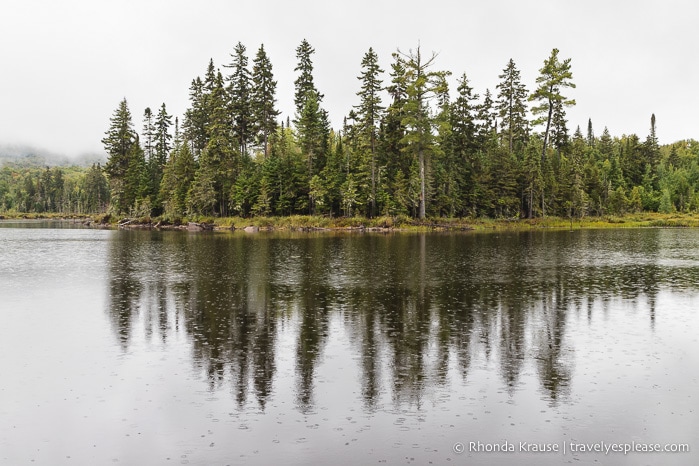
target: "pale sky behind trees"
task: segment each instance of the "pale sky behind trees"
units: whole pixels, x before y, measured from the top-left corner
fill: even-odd
[[[283,118],[293,117],[295,49],[305,37],[316,50],[313,57],[316,86],[325,96],[322,106],[330,112],[332,128],[338,128],[357,100],[361,59],[370,46],[376,50],[388,85],[392,51],[420,48],[425,53],[439,53],[434,69],[451,71],[451,95],[455,96],[456,80],[465,71],[476,93],[482,95],[487,87],[493,92],[510,57],[514,60],[530,93],[534,88],[538,71],[554,47],[560,49],[560,59],[570,58],[576,87],[565,94],[578,103],[567,111],[571,135],[578,124],[585,133],[589,117],[598,137],[606,125],[613,136],[635,133],[644,139],[649,132],[651,113],[656,115],[658,136],[662,144],[690,138],[699,139],[699,92],[695,91],[699,76],[696,30],[699,6],[688,0],[647,1],[589,0],[582,2],[559,0],[524,1],[518,0],[465,1],[358,0],[338,2],[314,0],[240,2],[219,0],[131,0],[109,1],[67,0],[2,0],[0,10],[0,146],[22,145],[70,156],[104,152],[101,140],[120,99],[127,98],[136,129],[141,131],[143,110],[148,106],[155,112],[164,101],[170,114],[183,118],[192,79],[205,73],[210,57],[226,76],[234,46],[239,40],[246,46],[250,62],[263,42],[278,82],[277,99]]]

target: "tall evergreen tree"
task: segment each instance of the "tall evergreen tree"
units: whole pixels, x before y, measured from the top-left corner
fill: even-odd
[[[319,93],[314,83],[313,72],[313,63],[311,58],[315,50],[305,38],[296,49],[296,56],[298,63],[294,71],[300,72],[294,83],[295,87],[294,102],[296,110],[296,118],[298,119],[304,109],[308,96],[312,91],[315,95],[315,100],[319,103],[323,100],[323,95]]]
[[[252,101],[251,96],[251,76],[248,66],[248,58],[246,54],[246,47],[239,41],[234,49],[234,53],[232,56],[233,61],[228,67],[232,69],[232,73],[228,78],[228,91],[230,98],[230,105],[233,137],[235,138],[239,152],[244,155],[247,155],[247,146],[253,139],[254,134],[253,129]]]
[[[481,146],[485,146],[497,133],[497,123],[495,105],[490,90],[486,89],[481,103],[478,108],[477,118],[479,122],[478,127],[478,133]]]
[[[209,101],[211,112],[209,117],[210,123],[208,127],[208,141],[199,158],[199,166],[191,187],[189,199],[190,209],[204,214],[226,215],[232,185],[240,169],[240,165],[230,132],[230,122],[226,92],[224,88],[223,78],[219,72],[216,77]]]
[[[152,111],[149,106],[144,110],[143,123],[142,137],[143,141],[143,148],[147,161],[151,162],[150,161],[153,157],[154,152],[155,136],[155,127],[153,121],[153,116]]]
[[[150,192],[155,203],[154,208],[160,209],[159,191],[164,169],[170,153],[172,136],[169,129],[172,125],[172,116],[168,114],[165,103],[163,103],[160,108],[156,117],[154,126],[155,146],[154,154],[147,162],[149,166],[150,176]]]
[[[501,119],[500,132],[507,137],[507,144],[511,153],[514,149],[516,144],[522,146],[526,141],[528,130],[528,121],[526,115],[527,110],[526,101],[528,94],[525,86],[521,83],[520,72],[516,67],[514,62],[511,58],[503,72],[499,77],[501,81],[497,86],[498,92],[496,108]]]
[[[536,80],[538,87],[530,96],[528,100],[540,102],[532,108],[532,113],[539,116],[533,121],[534,125],[546,124],[543,134],[542,155],[542,166],[545,166],[546,151],[548,146],[550,132],[556,116],[556,133],[558,138],[557,143],[561,142],[562,135],[568,133],[562,130],[565,126],[564,107],[575,105],[575,100],[565,98],[561,93],[565,87],[575,88],[577,86],[572,81],[572,73],[570,69],[570,59],[559,60],[558,56],[559,50],[554,47],[549,58],[545,60],[544,65],[540,70],[540,74]],[[542,189],[542,215],[545,215],[545,195]]]
[[[172,146],[171,147],[172,134],[170,134],[170,128],[172,125],[172,116],[168,114],[165,103],[163,103],[160,108],[155,120],[155,157],[158,164],[163,167],[166,162]]]
[[[553,109],[553,114],[551,124],[550,137],[551,145],[560,151],[567,146],[569,142],[569,137],[567,125],[566,113],[561,101],[555,101]]]
[[[427,193],[426,189],[427,177],[426,173],[428,157],[433,148],[432,121],[430,115],[429,100],[434,97],[437,89],[437,83],[442,83],[443,72],[434,71],[430,69],[434,64],[436,57],[434,53],[428,58],[424,57],[419,45],[416,50],[405,54],[398,50],[398,55],[402,59],[405,70],[405,74],[407,99],[404,108],[403,123],[406,127],[406,133],[403,139],[405,143],[405,150],[416,159],[419,179],[418,208],[418,217],[423,220],[426,216]]]
[[[190,102],[190,107],[186,110],[183,124],[184,136],[191,144],[191,149],[195,157],[197,158],[206,145],[208,138],[207,130],[209,113],[207,108],[206,97],[204,90],[204,84],[198,76],[191,83],[189,96]]]
[[[570,70],[570,59],[559,60],[558,56],[559,50],[554,47],[549,58],[545,60],[543,67],[539,70],[540,74],[536,80],[538,87],[529,97],[529,101],[536,101],[540,103],[532,108],[532,113],[539,116],[533,121],[535,125],[545,124],[543,135],[542,160],[546,155],[546,151],[553,119],[556,114],[564,116],[563,107],[575,105],[575,100],[565,98],[561,93],[565,87],[576,88],[575,84],[571,81],[573,76]]]
[[[371,184],[369,204],[369,215],[374,216],[377,212],[376,207],[377,147],[378,127],[383,109],[380,93],[382,89],[382,82],[379,75],[384,71],[378,66],[378,56],[371,47],[364,56],[361,64],[362,72],[358,78],[361,82],[361,89],[357,94],[360,99],[359,105],[355,106],[356,110],[364,147],[369,153],[370,180]]]
[[[591,120],[591,118],[588,119],[587,135],[586,142],[589,147],[593,147],[595,144],[595,137]]]
[[[263,152],[265,156],[269,155],[269,138],[275,131],[277,127],[277,118],[280,112],[275,108],[276,100],[276,91],[277,81],[274,80],[272,69],[272,65],[266,53],[263,45],[261,45],[253,62],[252,81],[251,99],[253,122],[253,129],[259,143],[261,143],[263,148]]]
[[[308,182],[322,170],[327,142],[329,130],[327,123],[320,108],[314,91],[310,91],[306,97],[306,101],[298,120],[297,127],[299,146],[303,154],[306,158],[307,164]],[[313,195],[309,195],[309,212],[313,214],[314,208],[314,199]]]
[[[124,213],[129,211],[136,196],[133,185],[132,180],[134,169],[132,165],[135,159],[133,155],[139,151],[138,142],[138,137],[134,130],[130,111],[125,97],[120,103],[110,119],[110,126],[102,142],[109,159],[104,167],[109,179],[113,207],[116,213]]]
[[[455,169],[458,173],[457,181],[459,185],[458,191],[461,198],[461,207],[472,214],[475,210],[475,200],[476,192],[474,188],[474,174],[476,157],[476,152],[478,148],[476,116],[478,95],[474,93],[465,72],[458,81],[457,94],[451,109],[451,129],[452,133],[451,140],[452,148],[456,162]]]
[[[650,123],[650,131],[644,144],[644,148],[646,153],[646,161],[650,166],[652,171],[656,169],[660,161],[660,152],[658,139],[656,133],[656,119],[655,114],[652,113]]]
[[[399,54],[394,54],[390,72],[391,84],[386,88],[391,100],[381,124],[380,132],[382,151],[386,159],[391,178],[395,178],[397,168],[407,174],[408,166],[402,163],[402,150],[403,146],[402,141],[405,134],[405,127],[403,123],[403,110],[407,97],[407,92],[405,74],[405,68]]]

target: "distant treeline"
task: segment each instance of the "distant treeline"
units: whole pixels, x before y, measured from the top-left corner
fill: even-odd
[[[0,169],[0,211],[6,212],[86,214],[106,212],[109,205],[109,189],[102,167],[96,163],[89,168],[81,167],[46,167],[22,165],[9,163]]]
[[[146,107],[141,132],[136,132],[126,99],[119,103],[102,142],[109,158],[104,168],[110,197],[98,186],[97,165],[82,175],[91,181],[76,179],[68,195],[64,184],[62,197],[36,194],[57,173],[30,173],[17,177],[0,179],[0,207],[9,210],[63,209],[102,210],[133,216],[257,216],[307,214],[335,216],[494,217],[578,216],[616,214],[641,211],[699,211],[699,143],[690,140],[659,147],[654,114],[649,116],[649,133],[643,140],[636,135],[611,136],[606,127],[598,137],[590,120],[584,133],[579,127],[570,134],[565,109],[576,102],[565,96],[574,85],[570,59],[561,59],[556,48],[544,61],[531,92],[527,89],[513,60],[507,61],[494,90],[476,94],[465,73],[457,79],[457,89],[449,91],[449,72],[437,68],[437,56],[418,49],[394,53],[387,74],[380,66],[377,54],[370,48],[359,64],[356,101],[339,127],[333,129],[323,105],[323,96],[314,83],[311,45],[305,39],[297,48],[294,119],[279,120],[272,63],[261,45],[250,66],[245,46],[238,42],[223,73],[211,60],[204,76],[193,79],[189,90],[190,104],[181,121],[168,114],[165,103],[155,112]],[[75,201],[76,189],[89,199]]]

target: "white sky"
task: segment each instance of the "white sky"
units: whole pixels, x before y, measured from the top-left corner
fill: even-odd
[[[398,47],[406,51],[420,43],[423,51],[440,53],[434,68],[453,71],[452,82],[465,71],[477,93],[482,95],[486,87],[493,91],[508,60],[513,58],[529,91],[533,90],[538,70],[555,46],[563,58],[572,58],[572,71],[577,88],[567,95],[577,100],[577,106],[567,110],[571,133],[578,124],[585,131],[589,117],[598,136],[606,125],[614,136],[635,133],[644,139],[649,132],[651,112],[656,114],[660,143],[699,137],[699,95],[694,88],[699,80],[698,40],[696,33],[699,5],[691,1],[546,0],[430,1],[358,0],[338,2],[305,0],[284,1],[148,0],[1,0],[0,5],[0,144],[27,145],[70,156],[103,151],[100,141],[121,98],[127,97],[137,130],[141,130],[144,107],[158,108],[164,101],[170,113],[181,117],[188,105],[188,91],[192,78],[204,75],[210,57],[225,75],[234,45],[240,41],[247,47],[250,63],[261,42],[266,46],[278,84],[278,106],[285,117],[292,114],[295,49],[304,37],[314,46],[315,79],[334,128],[340,127],[344,115],[355,105],[361,59],[371,45],[377,51],[387,84],[392,54]]]

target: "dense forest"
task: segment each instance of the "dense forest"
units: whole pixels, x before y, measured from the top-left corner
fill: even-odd
[[[104,167],[97,165],[67,175],[59,168],[31,169],[7,166],[0,170],[0,211],[102,213],[136,216],[162,216],[167,219],[197,216],[280,216],[303,214],[334,216],[374,216],[530,218],[549,215],[577,217],[645,211],[699,211],[699,141],[687,140],[660,147],[657,137],[655,116],[649,114],[649,134],[643,139],[636,135],[612,136],[606,128],[597,136],[589,119],[584,132],[579,127],[570,133],[565,110],[576,102],[565,95],[575,86],[570,58],[561,58],[555,48],[544,61],[531,91],[521,80],[520,72],[512,58],[505,64],[494,89],[477,94],[464,73],[456,81],[456,90],[449,90],[451,71],[439,70],[437,56],[418,49],[393,54],[388,73],[381,67],[377,54],[370,48],[359,63],[356,102],[338,128],[332,128],[313,74],[313,47],[305,40],[296,48],[294,119],[279,120],[273,66],[262,45],[250,63],[245,45],[238,42],[222,72],[211,59],[203,77],[194,78],[189,89],[190,104],[181,121],[169,114],[164,103],[156,110],[144,109],[141,130],[137,131],[126,99],[122,100],[112,115],[103,142],[108,159]]]

